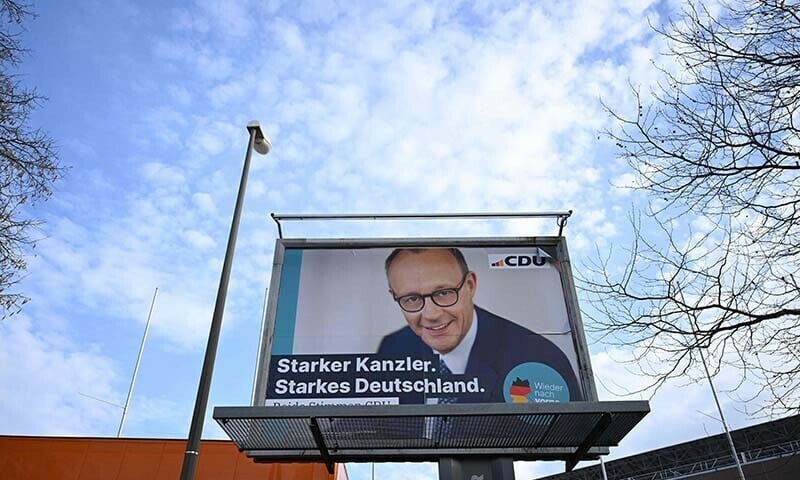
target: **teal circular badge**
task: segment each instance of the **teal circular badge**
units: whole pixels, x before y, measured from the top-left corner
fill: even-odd
[[[542,363],[528,362],[516,366],[507,374],[503,386],[504,398],[507,403],[536,403],[559,402],[568,402],[570,398],[570,393],[566,382],[558,372],[549,366]]]

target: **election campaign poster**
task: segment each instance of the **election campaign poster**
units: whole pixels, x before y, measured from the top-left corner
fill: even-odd
[[[403,404],[564,402],[586,400],[593,395],[585,347],[568,265],[557,242],[488,244],[484,245],[443,241],[415,244],[295,242],[281,240],[277,249],[269,315],[262,356],[257,405],[382,405]]]

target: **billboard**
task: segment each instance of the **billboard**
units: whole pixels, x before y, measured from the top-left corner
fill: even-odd
[[[255,405],[358,405],[563,402],[597,399],[563,237],[529,239],[319,240],[278,240],[256,389]]]

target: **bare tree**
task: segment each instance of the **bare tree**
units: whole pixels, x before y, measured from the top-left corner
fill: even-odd
[[[738,367],[742,381],[753,381],[770,400],[760,406],[776,413],[800,410],[800,215],[800,3],[769,0],[726,4],[714,15],[701,5],[688,5],[677,19],[658,31],[667,41],[673,68],[661,68],[663,82],[646,97],[633,89],[639,111],[627,117],[608,107],[620,128],[607,132],[637,177],[635,188],[650,194],[649,206],[643,214],[632,214],[635,239],[623,258],[613,253],[594,264],[582,284],[596,308],[589,326],[613,343],[635,347],[636,363],[659,385],[668,379],[691,375],[701,349],[706,349],[718,372],[722,365]]]
[[[35,244],[30,232],[38,223],[28,215],[26,208],[38,201],[45,200],[50,197],[54,183],[65,171],[60,164],[52,141],[44,132],[29,125],[29,118],[31,111],[41,99],[34,90],[24,87],[14,71],[25,51],[20,44],[20,31],[24,20],[33,15],[28,5],[11,0],[0,0],[0,320],[17,313],[27,299],[22,293],[13,290],[26,266],[26,255]]]

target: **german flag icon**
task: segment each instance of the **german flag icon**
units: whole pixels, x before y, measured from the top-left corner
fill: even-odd
[[[500,260],[491,264],[494,267],[504,267],[505,265],[504,259],[500,259]]]
[[[528,403],[529,401],[527,397],[531,392],[530,384],[529,380],[517,377],[511,385],[509,390],[509,394],[512,399],[512,403]]]

